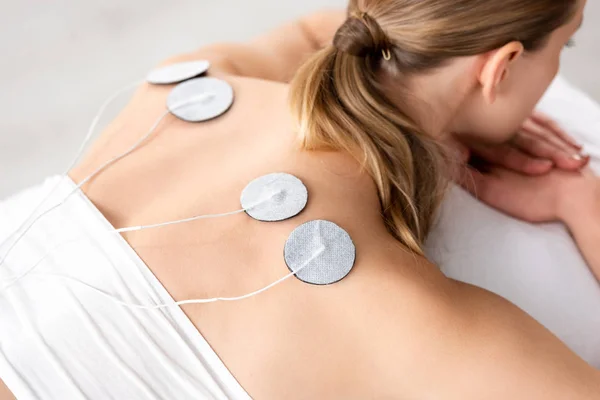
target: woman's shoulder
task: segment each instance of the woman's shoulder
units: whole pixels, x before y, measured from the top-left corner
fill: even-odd
[[[252,131],[256,137],[267,126],[285,127],[291,131],[291,117],[287,106],[288,84],[251,77],[236,76],[218,70],[203,76],[219,79],[230,86],[233,92],[233,104],[226,112],[211,120],[200,123],[187,123],[172,117],[164,118],[170,93],[175,89],[176,85],[154,85],[145,83],[140,86],[127,105],[104,131],[97,138],[83,160],[71,175],[77,181],[89,174],[101,161],[121,153],[139,141],[142,136],[155,124],[164,119],[168,122],[157,125],[149,141],[165,136],[164,131],[187,133],[201,128],[206,135],[217,135],[224,131],[238,131],[243,128],[246,132]],[[192,55],[183,55],[168,60],[158,66],[165,66],[180,62],[193,61]]]
[[[480,399],[533,398],[559,399],[566,398],[590,398],[600,390],[600,378],[597,372],[577,357],[553,335],[528,315],[506,300],[488,291],[446,278],[435,266],[422,259],[407,256],[394,259],[377,261],[347,284],[356,286],[346,294],[353,297],[351,314],[347,318],[352,327],[348,331],[360,332],[361,341],[356,346],[355,351],[364,356],[371,368],[364,371],[381,396],[387,398],[422,398],[425,392],[434,398]],[[550,375],[554,378],[551,383],[545,383]]]

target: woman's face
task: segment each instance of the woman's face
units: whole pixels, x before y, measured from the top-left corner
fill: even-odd
[[[576,13],[569,23],[554,31],[544,47],[534,52],[526,52],[513,62],[509,67],[506,77],[498,86],[495,95],[495,100],[492,104],[479,95],[477,101],[471,102],[466,117],[467,123],[462,124],[462,132],[456,133],[493,143],[498,143],[507,141],[514,135],[526,118],[530,116],[535,107],[557,74],[560,66],[560,55],[582,23],[586,0],[581,0]]]

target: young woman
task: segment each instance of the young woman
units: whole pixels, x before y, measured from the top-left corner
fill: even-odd
[[[65,274],[74,274],[108,292],[161,302],[169,295],[176,300],[245,294],[271,283],[287,273],[281,250],[291,231],[313,218],[334,221],[348,231],[357,247],[357,261],[352,273],[340,282],[323,288],[292,279],[248,301],[184,306],[182,310],[132,311],[71,284],[26,279],[0,295],[0,376],[18,398],[159,398],[354,399],[377,398],[413,399],[588,399],[600,396],[600,375],[537,322],[507,301],[484,290],[449,279],[424,257],[423,245],[452,169],[440,143],[457,139],[486,154],[488,148],[480,143],[501,143],[513,138],[556,74],[560,52],[581,24],[586,1],[520,0],[365,0],[350,2],[348,15],[321,14],[248,45],[219,45],[171,61],[209,59],[213,65],[209,74],[226,80],[235,88],[236,100],[230,111],[217,120],[194,125],[170,118],[145,146],[100,174],[34,234],[28,236],[5,265],[18,270],[46,237],[61,238],[66,225],[90,240],[94,246],[61,250],[65,257],[48,263]],[[600,221],[600,181],[589,172],[552,171],[541,177],[528,177],[505,170],[490,169],[469,179],[488,201],[505,211],[532,220],[564,220],[593,269],[600,271],[599,237]],[[96,238],[100,228],[140,225],[238,209],[239,193],[253,178],[282,170],[303,179],[311,195],[307,209],[296,218],[276,224],[262,224],[242,215],[125,234]],[[144,86],[70,176],[76,183],[136,142],[163,112],[169,87]],[[20,223],[19,206],[36,200],[40,190],[26,192],[3,204],[1,217],[12,230]],[[582,168],[582,160],[542,150],[521,133],[522,148],[536,148],[566,169]],[[534,173],[547,172],[553,165],[527,158],[524,166],[510,158],[505,164]],[[523,201],[543,190],[543,202]],[[87,275],[83,272],[89,263],[98,267]],[[513,197],[497,195],[508,186]],[[121,279],[104,279],[110,272]]]

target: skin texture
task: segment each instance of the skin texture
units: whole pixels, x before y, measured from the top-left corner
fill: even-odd
[[[10,391],[2,381],[0,379],[0,399],[5,400],[14,400],[15,398]]]
[[[294,127],[287,108],[288,80],[307,56],[328,42],[344,17],[337,11],[314,15],[246,45],[217,45],[171,60],[167,63],[208,58],[213,64],[211,75],[227,79],[236,91],[236,103],[223,117],[201,124],[189,124],[170,117],[144,147],[102,173],[83,188],[85,192],[116,228],[152,223],[209,213],[238,210],[240,192],[251,179],[275,171],[289,172],[304,180],[311,197],[307,208],[299,217],[276,224],[262,224],[242,215],[126,234],[126,239],[176,300],[245,294],[288,274],[280,253],[286,239],[294,228],[306,221],[325,217],[348,230],[357,246],[357,262],[351,274],[340,283],[326,287],[310,286],[293,279],[259,296],[243,302],[182,307],[186,313],[249,394],[255,399],[354,399],[377,398],[418,399],[588,399],[600,396],[600,374],[576,356],[547,330],[509,302],[486,291],[445,278],[436,266],[405,251],[392,239],[381,220],[375,186],[350,157],[342,153],[300,152],[294,144]],[[170,88],[144,85],[123,112],[100,137],[82,163],[70,173],[79,182],[107,159],[130,147],[162,113]]]

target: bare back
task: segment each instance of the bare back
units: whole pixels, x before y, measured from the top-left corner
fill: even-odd
[[[367,343],[364,324],[368,311],[360,308],[375,306],[382,288],[368,282],[381,274],[399,278],[403,273],[410,282],[415,260],[399,246],[387,232],[379,215],[376,192],[372,183],[349,156],[339,153],[308,153],[299,150],[287,108],[287,85],[243,78],[228,78],[236,93],[234,107],[223,116],[210,122],[194,124],[168,118],[143,148],[108,169],[84,187],[87,194],[116,228],[173,220],[200,214],[228,212],[239,209],[240,193],[247,183],[262,175],[274,172],[287,172],[301,178],[309,188],[308,208],[297,218],[278,223],[262,223],[242,215],[128,234],[126,238],[176,300],[244,294],[265,286],[289,273],[282,257],[285,240],[297,226],[311,219],[329,219],[349,231],[357,247],[357,263],[351,275],[340,283],[327,287],[312,286],[298,281],[289,281],[254,299],[236,303],[185,307],[186,313],[250,394],[260,398],[318,398],[326,391],[341,396],[359,393],[360,377],[365,375],[362,354]],[[145,86],[122,115],[100,138],[84,162],[71,175],[79,182],[103,162],[125,150],[140,137],[163,111],[168,89]],[[422,260],[422,272],[442,281],[440,274]]]
[[[469,325],[470,318],[491,300],[499,323],[521,322],[523,332],[539,330],[550,346],[557,340],[506,302],[484,292],[446,279],[436,267],[404,250],[384,228],[374,184],[350,156],[337,152],[307,152],[299,150],[287,103],[288,85],[255,79],[226,76],[237,94],[234,106],[222,118],[196,125],[168,118],[145,146],[99,175],[83,189],[115,227],[155,223],[209,213],[220,213],[239,209],[239,195],[247,183],[259,176],[278,171],[296,175],[307,185],[310,197],[307,209],[295,219],[273,224],[262,223],[241,215],[127,234],[128,241],[176,300],[239,295],[261,288],[289,273],[282,257],[284,242],[294,228],[311,219],[328,219],[347,229],[357,247],[357,262],[351,274],[338,284],[322,287],[291,280],[255,298],[235,303],[186,306],[184,311],[249,394],[257,399],[301,398],[476,398],[487,385],[464,387],[469,374],[485,379],[486,368],[471,372],[470,356],[461,361],[464,354],[489,351],[480,335],[488,331],[490,340],[494,341],[493,326]],[[139,138],[163,112],[168,88],[147,86],[141,89],[121,116],[102,135],[84,162],[70,174],[78,182],[103,162],[125,150]],[[501,347],[525,346],[507,334]],[[475,335],[468,349],[462,347],[464,338],[471,331]],[[496,358],[493,346],[484,364]]]

